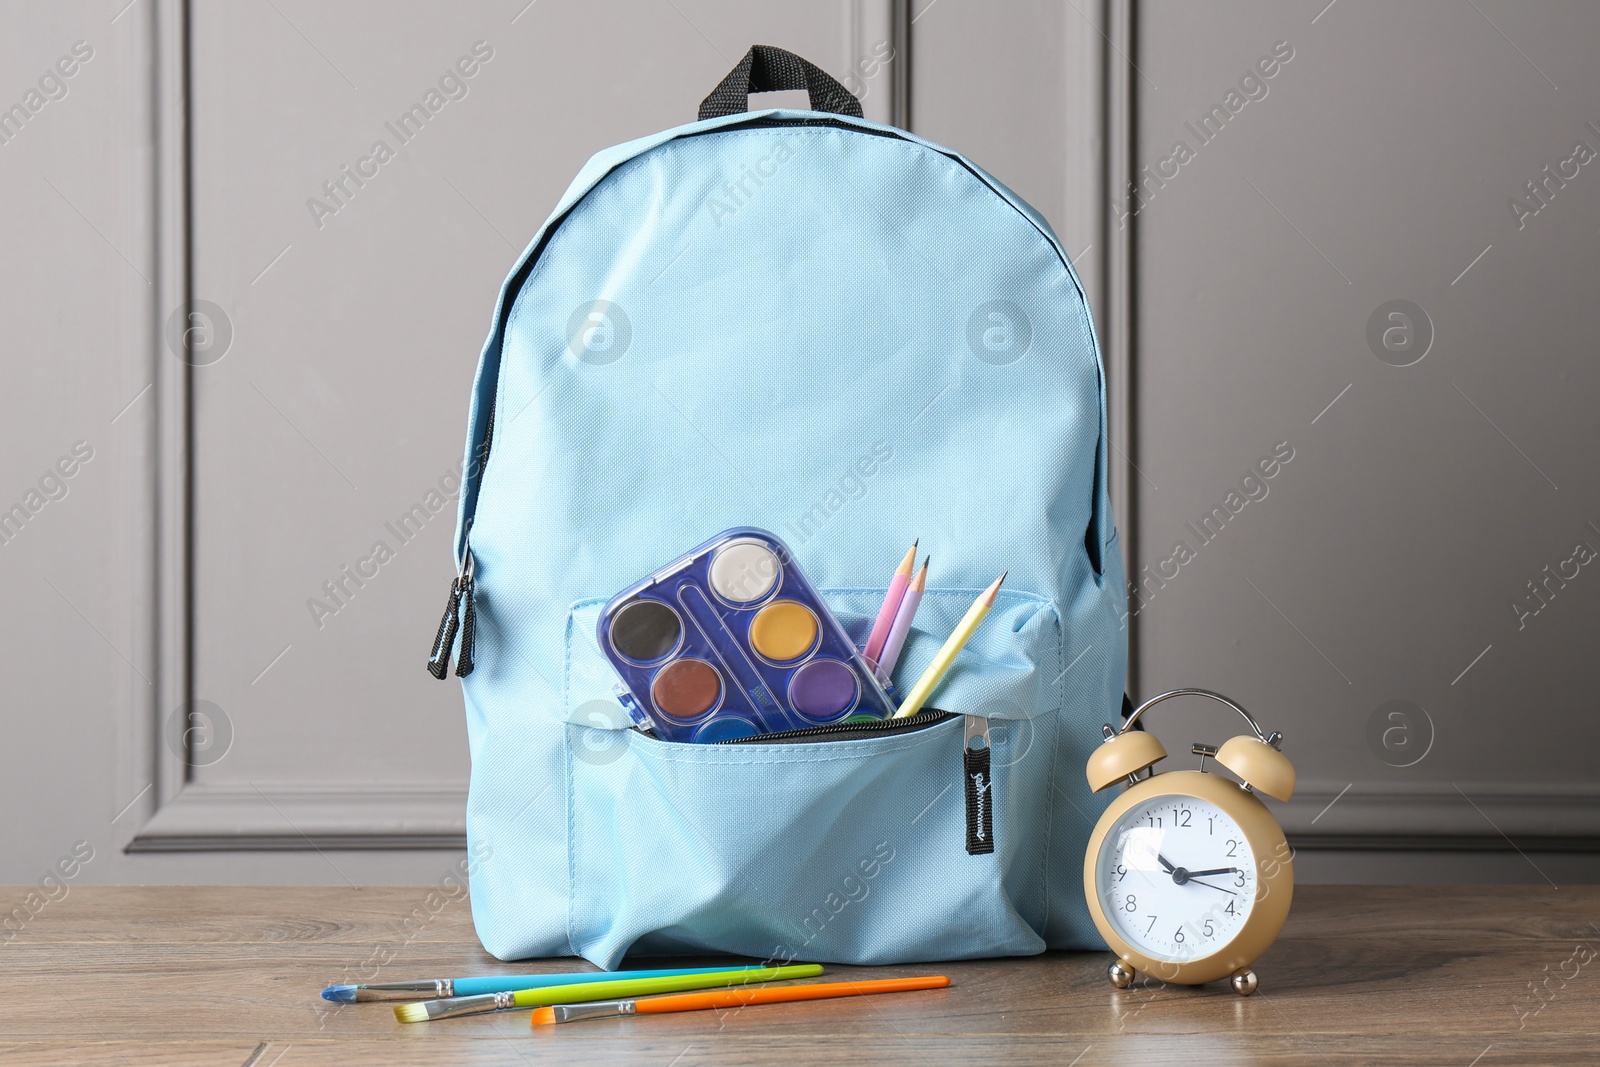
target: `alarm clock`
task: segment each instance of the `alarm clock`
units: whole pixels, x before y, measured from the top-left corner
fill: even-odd
[[[1209,690],[1189,688],[1160,693],[1133,711],[1120,730],[1104,725],[1104,742],[1089,758],[1085,774],[1094,792],[1124,781],[1126,788],[1106,809],[1090,837],[1084,863],[1084,886],[1092,920],[1118,959],[1109,966],[1109,982],[1118,989],[1127,988],[1139,970],[1169,983],[1199,985],[1229,976],[1236,993],[1247,997],[1258,987],[1253,965],[1283,929],[1293,892],[1292,856],[1282,829],[1257,794],[1288,801],[1297,779],[1291,762],[1280,751],[1281,733],[1264,733],[1253,717],[1233,700]],[[1156,773],[1152,766],[1168,754],[1153,734],[1132,729],[1150,707],[1181,695],[1203,697],[1223,703],[1245,718],[1253,733],[1234,737],[1218,748],[1196,742],[1191,750],[1201,758],[1201,769]],[[1235,775],[1239,781],[1204,769],[1208,759]]]

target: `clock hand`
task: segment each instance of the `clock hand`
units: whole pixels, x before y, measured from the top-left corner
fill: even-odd
[[[1224,868],[1190,871],[1189,873],[1191,877],[1198,876],[1204,876],[1228,873],[1240,873],[1239,869],[1234,867]]]
[[[1196,884],[1232,895],[1237,895],[1234,891],[1198,879],[1190,878],[1188,883]]]
[[[1171,874],[1175,871],[1175,867],[1164,857],[1157,853],[1156,857],[1161,865],[1167,873]]]

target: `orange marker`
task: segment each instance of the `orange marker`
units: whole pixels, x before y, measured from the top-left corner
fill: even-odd
[[[748,987],[632,999],[556,1005],[534,1010],[531,1021],[533,1026],[624,1016],[741,1007],[749,1005],[799,1001],[940,988],[950,986],[948,976],[935,975],[906,978],[784,986]]]

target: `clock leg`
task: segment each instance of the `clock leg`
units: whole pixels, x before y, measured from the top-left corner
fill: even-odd
[[[1112,986],[1120,990],[1128,988],[1131,984],[1135,975],[1135,971],[1120,960],[1115,960],[1108,967],[1108,978]]]
[[[1235,992],[1241,996],[1248,996],[1255,992],[1258,987],[1258,980],[1254,971],[1249,968],[1242,968],[1232,975],[1230,981]]]

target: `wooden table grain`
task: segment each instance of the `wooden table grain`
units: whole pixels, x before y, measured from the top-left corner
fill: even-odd
[[[924,993],[575,1024],[532,1032],[526,1012],[400,1025],[385,1004],[328,1004],[317,993],[333,982],[532,970],[591,969],[576,959],[505,965],[487,956],[474,939],[467,900],[424,887],[75,887],[22,922],[13,918],[0,945],[0,1064],[351,1065],[574,1063],[691,1067],[702,1064],[1015,1064],[1416,1064],[1600,1064],[1600,887],[1301,886],[1284,935],[1258,966],[1261,990],[1241,999],[1220,983],[1199,990],[1153,985],[1116,992],[1105,982],[1105,953],[1056,953],[1020,959],[870,968],[829,968],[836,976],[871,977],[948,972],[952,988]],[[14,887],[2,899],[23,900],[29,888]]]

